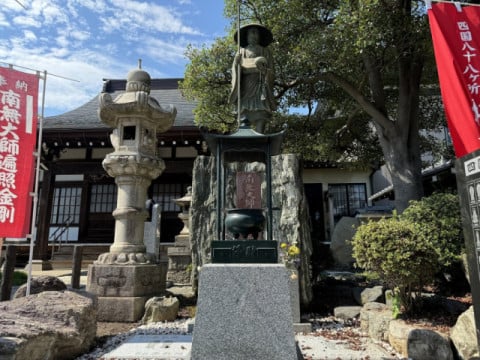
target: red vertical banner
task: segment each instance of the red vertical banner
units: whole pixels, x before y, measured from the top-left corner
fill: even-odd
[[[8,68],[0,67],[0,237],[9,237],[18,238],[25,237],[29,232],[31,216],[32,200],[30,193],[33,187],[34,177],[34,152],[37,134],[38,92],[38,76],[21,72]]]
[[[428,10],[428,14],[434,49],[442,97],[445,109],[448,125],[457,158],[461,157],[480,148],[480,6],[462,6],[451,3],[434,3]]]

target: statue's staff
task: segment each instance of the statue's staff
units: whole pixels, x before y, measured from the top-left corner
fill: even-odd
[[[237,75],[236,73],[237,79],[237,118],[238,126],[240,126],[240,122],[241,102],[241,90],[240,86],[241,62],[239,61],[237,65]],[[243,0],[238,0],[237,3],[237,54],[240,54],[240,5],[242,1]]]

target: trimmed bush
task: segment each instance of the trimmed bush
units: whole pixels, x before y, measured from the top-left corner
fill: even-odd
[[[459,259],[463,248],[463,236],[460,209],[457,195],[440,193],[412,202],[402,215],[394,215],[393,218],[376,221],[371,221],[358,227],[357,231],[352,240],[353,256],[356,260],[357,266],[371,272],[378,277],[398,294],[405,311],[410,312],[415,304],[412,299],[421,297],[411,295],[420,292],[425,285],[433,283],[436,274],[441,270]]]
[[[464,241],[459,200],[457,194],[445,193],[436,193],[417,201],[411,201],[409,207],[405,210],[401,216],[405,220],[422,225],[419,230],[423,232],[435,246],[435,253],[441,266],[446,267],[459,260],[464,248]]]
[[[433,244],[425,238],[423,232],[418,229],[420,225],[407,221],[396,216],[390,219],[384,219],[377,221],[371,221],[359,227],[352,241],[353,255],[358,266],[377,275],[381,280],[398,293],[401,302],[407,312],[411,310],[413,306],[412,293],[420,291],[423,286],[433,280],[435,273],[440,269],[437,259],[433,256],[434,250]]]

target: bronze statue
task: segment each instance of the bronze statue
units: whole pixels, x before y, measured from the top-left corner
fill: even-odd
[[[272,112],[276,109],[275,100],[273,94],[274,71],[273,58],[270,50],[267,46],[273,41],[273,35],[267,28],[260,24],[247,24],[240,28],[240,37],[239,49],[235,56],[232,67],[232,87],[229,99],[230,103],[238,105],[238,82],[240,82],[240,106],[239,104],[240,117],[246,117],[259,133],[264,133],[265,121],[272,117]],[[238,38],[237,31],[234,35],[234,39],[237,44]]]

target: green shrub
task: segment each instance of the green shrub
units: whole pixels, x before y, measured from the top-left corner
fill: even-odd
[[[359,267],[377,274],[382,281],[399,293],[401,303],[407,312],[411,310],[414,304],[410,293],[419,292],[423,286],[433,280],[435,274],[440,267],[434,254],[434,246],[419,229],[420,225],[402,219],[395,215],[393,218],[376,221],[372,221],[358,227],[357,231],[352,240],[353,255]]]
[[[441,266],[446,267],[459,260],[464,247],[464,242],[459,200],[457,194],[445,193],[437,193],[417,201],[411,201],[408,208],[404,211],[401,217],[408,221],[421,224],[420,231],[435,245],[435,253]]]
[[[438,193],[418,201],[412,201],[403,214],[399,216],[395,214],[392,219],[383,219],[379,221],[371,221],[358,227],[357,231],[352,240],[353,256],[358,266],[375,274],[398,294],[402,305],[407,312],[413,309],[414,304],[413,299],[421,297],[411,296],[421,291],[424,286],[433,282],[438,271],[459,259],[463,248],[463,236],[460,209],[457,195]]]

